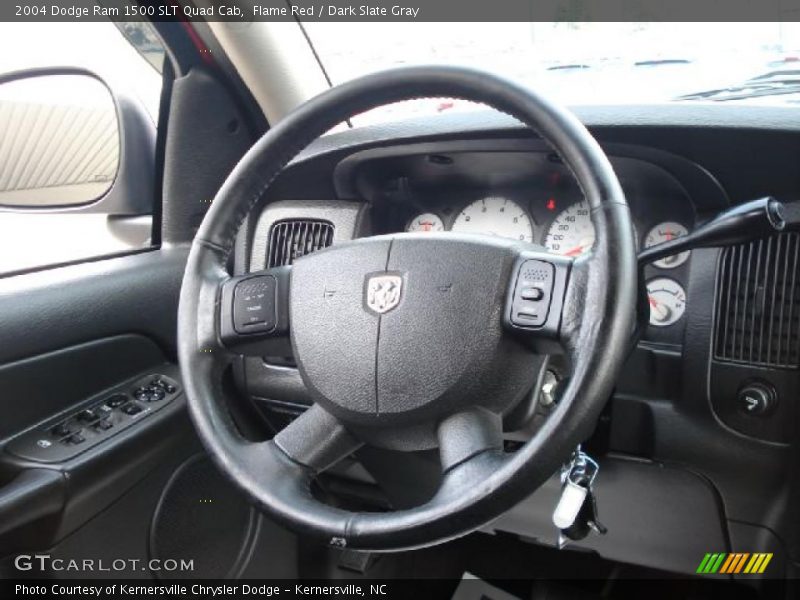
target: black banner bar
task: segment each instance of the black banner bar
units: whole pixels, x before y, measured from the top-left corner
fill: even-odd
[[[742,21],[781,22],[800,21],[800,0],[465,0],[194,0],[190,2],[166,0],[4,0],[0,4],[0,21],[17,22],[182,20],[199,21],[219,21],[243,23],[257,21],[402,22],[528,22],[533,21],[596,22],[636,21],[647,22],[737,22]]]
[[[486,581],[471,577],[460,579],[429,579],[375,580],[366,579],[314,580],[167,580],[163,581],[106,579],[20,580],[0,580],[0,596],[4,599],[64,599],[142,600],[148,598],[191,600],[203,598],[226,599],[285,599],[318,598],[348,600],[397,600],[401,599],[426,600],[460,600],[530,598],[534,590],[558,589],[560,597],[645,598],[652,600],[687,598],[722,598],[726,600],[787,598],[787,582],[776,580],[761,581],[757,587],[713,577],[654,579],[620,579],[611,581],[599,579],[554,580],[498,580]]]

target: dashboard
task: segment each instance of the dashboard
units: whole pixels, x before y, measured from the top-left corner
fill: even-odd
[[[610,534],[588,538],[583,546],[610,558],[691,573],[707,548],[774,552],[793,545],[800,557],[800,540],[779,538],[791,505],[800,499],[790,471],[799,416],[794,401],[800,380],[800,368],[753,363],[720,343],[726,293],[737,306],[748,299],[738,292],[736,267],[745,279],[747,258],[752,256],[753,273],[771,273],[756,287],[761,308],[782,269],[791,274],[793,265],[752,247],[740,246],[727,251],[716,248],[697,249],[644,266],[650,321],[631,353],[601,419],[585,446],[601,463],[599,513]],[[273,236],[288,223],[330,226],[333,245],[364,236],[414,231],[504,236],[560,254],[578,256],[590,249],[595,235],[583,195],[568,169],[544,142],[509,121],[461,115],[438,120],[338,133],[321,139],[282,174],[237,238],[235,268],[238,274],[268,267]],[[582,115],[605,150],[625,192],[640,249],[687,234],[733,204],[768,195],[792,199],[800,197],[796,165],[800,152],[799,132],[785,130],[785,116],[758,111],[764,122],[747,122],[735,108],[718,109],[733,116],[715,121],[697,107],[665,118],[648,111]],[[413,506],[434,489],[439,473],[436,456],[383,455],[365,448],[348,468],[327,484],[340,490],[377,484],[395,506]],[[312,399],[290,357],[245,358],[236,382],[277,430],[309,406]],[[557,480],[494,524],[494,528],[552,544],[552,506],[559,488]],[[770,382],[780,400],[763,416],[745,415],[739,402],[741,388],[754,381]],[[530,424],[519,428],[509,421],[505,436],[508,450],[531,436],[555,400],[542,396]],[[757,306],[733,324],[733,336],[759,341],[751,325],[765,311]],[[559,368],[554,359],[531,368]],[[354,489],[348,492],[363,503],[366,498]],[[779,247],[800,249],[800,240]],[[658,540],[658,548],[643,540]]]

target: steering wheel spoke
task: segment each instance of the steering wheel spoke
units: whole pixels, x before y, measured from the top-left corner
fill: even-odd
[[[220,286],[220,303],[218,329],[220,342],[225,349],[235,354],[257,356],[290,353],[289,328],[289,291],[291,267],[280,267],[227,278]]]
[[[291,460],[317,473],[326,470],[363,445],[356,437],[347,430],[337,418],[327,411],[315,404],[276,435],[273,441]]]
[[[440,423],[437,431],[438,437],[442,470],[446,473],[482,453],[493,450],[498,451],[502,450],[503,441],[502,436],[502,419],[500,415],[482,408],[474,408],[457,413],[447,418]]]

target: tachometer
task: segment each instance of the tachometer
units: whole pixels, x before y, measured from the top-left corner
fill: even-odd
[[[545,241],[546,248],[552,252],[567,256],[576,257],[590,250],[595,240],[595,230],[591,220],[589,207],[587,201],[583,200],[568,207],[558,214],[548,229]]]
[[[434,213],[422,213],[411,220],[406,227],[406,231],[412,232],[417,231],[423,232],[442,231],[444,230],[444,224],[441,218]]]
[[[503,197],[488,197],[469,204],[459,213],[452,226],[452,231],[468,233],[478,233],[510,238],[522,241],[533,242],[533,226],[530,218],[526,211],[516,203]]]

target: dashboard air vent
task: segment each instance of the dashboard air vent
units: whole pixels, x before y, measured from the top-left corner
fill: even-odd
[[[319,220],[285,220],[274,224],[270,232],[267,255],[267,268],[290,265],[298,258],[320,249],[330,246],[333,241],[334,227],[331,222]]]
[[[719,360],[779,368],[797,368],[800,363],[800,255],[800,234],[793,233],[778,235],[723,250],[718,270],[718,302],[716,311],[715,358]]]

